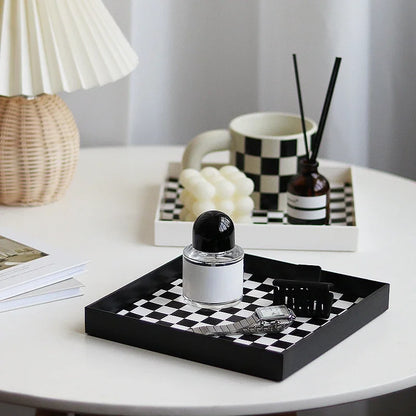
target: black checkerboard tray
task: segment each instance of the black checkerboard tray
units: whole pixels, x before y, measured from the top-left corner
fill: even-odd
[[[247,224],[236,224],[236,237],[240,246],[255,249],[289,249],[312,250],[345,251],[353,251],[357,249],[358,232],[353,191],[353,176],[351,167],[328,167],[322,166],[319,171],[328,178],[331,186],[330,202],[331,220],[331,226],[309,226],[288,224],[285,211],[266,211],[262,210],[254,211],[252,217],[252,222]],[[165,182],[161,187],[158,207],[156,211],[155,224],[155,245],[166,246],[188,246],[191,235],[192,223],[179,220],[179,215],[183,206],[179,198],[182,188],[179,183],[180,164],[170,162]]]
[[[282,278],[293,273],[294,264],[287,263],[246,254],[244,262],[244,295],[241,303],[235,307],[219,310],[199,309],[183,302],[181,286],[182,258],[177,258],[90,305],[85,308],[85,331],[91,335],[244,373],[279,381],[296,371],[365,325],[388,308],[389,288],[388,284],[322,270],[321,280],[333,283],[334,301],[329,319],[306,318],[298,317],[292,325],[280,333],[264,335],[233,335],[218,337],[210,337],[190,332],[189,328],[206,324],[219,325],[235,322],[252,314],[257,307],[271,305],[273,298],[272,280],[277,277]]]

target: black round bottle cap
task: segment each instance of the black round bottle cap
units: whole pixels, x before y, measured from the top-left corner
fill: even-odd
[[[222,252],[230,250],[235,247],[235,231],[233,222],[230,217],[221,211],[212,210],[202,213],[195,221],[193,227],[192,245],[197,250],[205,252]]]

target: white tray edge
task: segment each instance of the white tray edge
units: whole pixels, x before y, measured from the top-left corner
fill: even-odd
[[[355,226],[317,226],[280,224],[276,223],[270,224],[244,224],[235,223],[236,243],[245,249],[305,250],[330,251],[356,251],[358,244],[358,229],[356,213],[356,201],[354,200],[354,216]],[[190,244],[192,237],[192,222],[160,220],[161,202],[165,184],[161,184],[154,222],[154,245],[159,246],[176,246],[184,247]],[[345,167],[321,166],[320,171],[331,183],[349,181],[352,185],[354,199],[354,178],[353,168],[349,166]],[[168,171],[165,177],[179,175],[180,164],[171,162],[168,167]]]

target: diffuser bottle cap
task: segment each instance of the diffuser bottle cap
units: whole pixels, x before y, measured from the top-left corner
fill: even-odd
[[[312,160],[304,158],[300,160],[299,165],[300,172],[303,174],[313,173],[317,172],[317,167],[318,169],[319,164],[316,160]]]
[[[235,245],[235,231],[233,222],[230,217],[221,211],[213,210],[202,213],[195,221],[193,227],[193,231],[192,246],[197,250],[205,252],[224,252],[233,249]]]

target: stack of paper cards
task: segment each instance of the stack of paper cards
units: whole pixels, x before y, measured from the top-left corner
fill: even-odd
[[[57,300],[82,295],[82,283],[73,278],[86,270],[86,261],[81,260],[67,254],[52,253],[52,251],[42,249],[35,243],[21,242],[15,238],[0,233],[0,312],[9,310]]]

